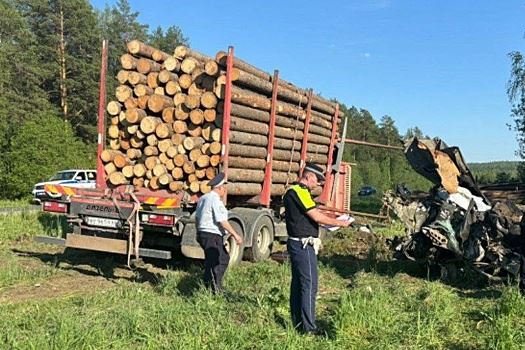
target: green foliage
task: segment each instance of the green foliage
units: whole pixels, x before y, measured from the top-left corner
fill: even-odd
[[[57,171],[69,168],[93,168],[95,152],[75,137],[74,133],[69,123],[53,116],[48,116],[40,119],[24,122],[16,132],[11,141],[11,149],[7,154],[8,167],[5,176],[4,196],[14,198],[23,196],[30,192],[33,184],[49,177]]]
[[[468,165],[479,185],[493,184],[498,183],[509,183],[518,182],[525,177],[520,177],[520,169],[523,168],[522,162],[505,161],[501,162],[477,163],[469,163]]]
[[[167,53],[172,53],[175,47],[179,45],[189,45],[189,39],[183,35],[182,31],[179,27],[175,26],[169,26],[165,31],[160,27],[158,27],[153,31],[149,34],[148,43],[154,47],[159,49]]]

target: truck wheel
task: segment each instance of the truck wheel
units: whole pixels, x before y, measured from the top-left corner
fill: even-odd
[[[252,237],[252,246],[246,250],[246,256],[248,260],[255,262],[261,261],[266,259],[270,257],[274,235],[274,229],[272,221],[269,217],[265,216],[261,216],[256,223],[254,229]]]
[[[229,235],[225,241],[225,247],[229,254],[230,255],[229,266],[233,266],[239,264],[242,260],[244,245],[239,246],[234,240],[233,236]],[[234,229],[237,233],[244,237],[242,228],[238,222],[234,221],[230,221],[230,223]]]

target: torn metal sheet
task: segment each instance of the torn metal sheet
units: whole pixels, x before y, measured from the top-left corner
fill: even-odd
[[[498,201],[490,202],[480,191],[458,148],[448,146],[439,139],[430,140],[413,138],[406,143],[405,155],[414,169],[435,184],[426,197],[411,198],[404,187],[398,187],[397,191],[389,191],[384,194],[384,202],[398,217],[405,224],[407,236],[395,240],[394,248],[399,258],[435,263],[443,266],[458,265],[468,265],[490,279],[521,278],[525,253],[525,225],[523,212],[512,202]]]

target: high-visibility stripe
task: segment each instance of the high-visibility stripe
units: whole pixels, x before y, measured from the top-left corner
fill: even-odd
[[[146,204],[153,205],[159,207],[164,207],[168,208],[173,207],[177,207],[178,205],[178,199],[176,198],[167,198],[151,197],[147,197],[149,198],[145,198],[144,203]]]
[[[296,192],[297,196],[304,206],[306,210],[308,210],[315,207],[316,205],[315,201],[312,198],[309,191],[297,184],[292,186],[289,188],[295,192]]]
[[[76,194],[76,192],[74,188],[63,186],[58,185],[46,184],[44,188],[45,191],[48,192],[55,194],[63,194],[68,196],[72,196]]]

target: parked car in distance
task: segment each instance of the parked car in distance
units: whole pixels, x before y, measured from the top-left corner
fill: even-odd
[[[357,192],[358,196],[369,196],[374,194],[377,192],[376,189],[371,186],[364,186]]]
[[[58,172],[47,181],[41,182],[34,185],[32,192],[35,202],[40,203],[42,199],[51,198],[56,196],[46,192],[44,188],[46,184],[61,185],[78,188],[96,188],[96,170],[72,169]],[[56,195],[58,198],[60,195]]]

